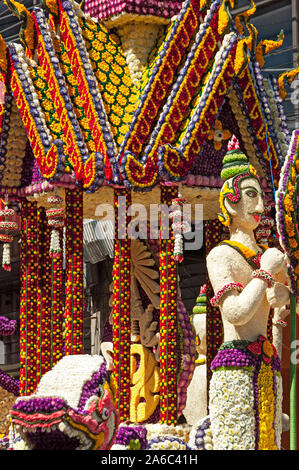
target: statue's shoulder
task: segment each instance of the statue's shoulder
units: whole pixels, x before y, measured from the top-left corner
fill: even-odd
[[[219,244],[210,251],[207,257],[207,261],[210,262],[214,262],[219,263],[226,262],[231,259],[232,256],[234,252],[235,251],[233,247],[228,244],[222,242]]]

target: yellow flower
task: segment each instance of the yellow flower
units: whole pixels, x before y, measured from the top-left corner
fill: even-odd
[[[295,228],[291,217],[286,214],[284,215],[286,230],[287,232],[289,237],[294,237],[295,235]]]
[[[289,212],[289,213],[294,211],[294,207],[293,204],[292,199],[289,193],[287,193],[284,199],[284,205],[287,212]]]
[[[103,51],[104,49],[104,44],[97,39],[93,41],[93,48],[97,50],[98,51]]]
[[[119,88],[119,92],[125,96],[127,97],[130,93],[130,91],[129,87],[123,84],[121,84]]]
[[[108,72],[109,70],[109,64],[107,62],[103,61],[100,63],[100,67],[103,72]]]
[[[297,242],[295,238],[289,238],[289,243],[290,247],[294,249],[295,248],[297,248]],[[297,257],[295,253],[296,259]],[[298,258],[299,260],[299,257]]]
[[[113,56],[107,51],[105,51],[102,55],[102,59],[109,64],[111,64],[113,61]]]
[[[121,82],[120,78],[115,74],[113,73],[111,73],[109,77],[112,82],[116,85],[119,85]]]
[[[114,114],[113,113],[110,117],[111,123],[115,126],[119,126],[120,124],[120,118]]]
[[[264,340],[263,346],[263,350],[264,352],[268,357],[272,357],[273,355],[273,348],[270,342],[271,341],[266,340],[265,342]]]
[[[231,132],[227,129],[223,129],[222,123],[218,120],[216,120],[215,123],[214,129],[211,129],[208,135],[208,139],[211,140],[213,139],[213,144],[216,151],[220,150],[222,146],[223,140],[228,140],[231,136]]]

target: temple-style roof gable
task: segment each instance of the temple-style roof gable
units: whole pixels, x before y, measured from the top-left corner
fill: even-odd
[[[34,8],[32,14],[14,0],[6,0],[7,6],[25,22],[20,34],[21,42],[6,45],[1,38],[0,81],[4,99],[0,106],[1,153],[0,172],[2,193],[27,194],[30,186],[36,191],[62,182],[82,187],[85,192],[92,193],[104,185],[124,185],[137,191],[153,190],[161,181],[217,188],[221,187],[220,168],[230,134],[236,134],[242,147],[265,180],[276,185],[290,139],[281,102],[285,95],[284,83],[293,81],[297,71],[286,74],[279,79],[263,80],[264,54],[282,45],[283,34],[275,41],[259,40],[257,31],[249,21],[256,8],[251,1],[248,10],[233,19],[231,13],[235,1],[187,0],[183,2],[158,2],[168,5],[164,12],[149,13],[157,2],[97,2],[102,12],[99,20],[109,19],[113,27],[84,13],[73,0],[45,0],[42,8]],[[145,24],[143,32],[150,44],[141,52],[133,48],[138,30],[129,17],[128,29],[114,21],[118,14],[133,7],[135,15],[143,16],[146,3],[146,15],[166,18],[164,24],[154,27]],[[173,9],[177,15],[169,20]]]

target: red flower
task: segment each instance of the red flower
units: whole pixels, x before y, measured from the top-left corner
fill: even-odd
[[[277,352],[275,348],[267,338],[261,335],[260,335],[257,340],[256,342],[251,343],[248,347],[249,350],[254,354],[258,356],[262,356],[262,358],[266,364],[270,364],[272,360],[272,359],[277,357]]]

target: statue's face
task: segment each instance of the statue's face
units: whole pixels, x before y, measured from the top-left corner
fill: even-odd
[[[244,228],[253,230],[257,228],[260,222],[264,209],[263,191],[258,181],[254,178],[250,178],[243,180],[240,184],[240,189],[241,197],[238,203],[234,204],[230,206],[232,210],[228,209],[232,216],[233,223],[240,228]]]

